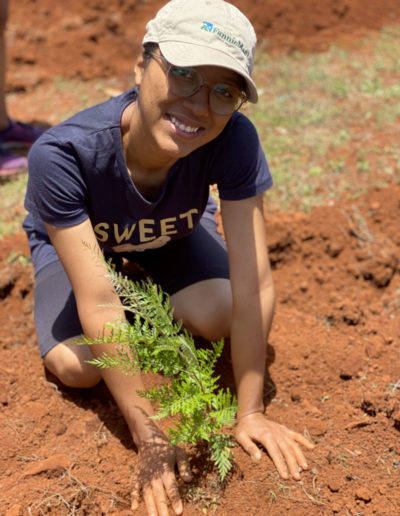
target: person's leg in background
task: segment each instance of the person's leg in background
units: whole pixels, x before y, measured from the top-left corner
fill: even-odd
[[[6,46],[5,33],[7,22],[8,16],[8,12],[9,0],[0,0],[0,131],[5,129],[9,126],[9,121],[7,112],[5,96],[5,86],[6,64]]]
[[[34,142],[45,130],[10,119],[7,112],[6,97],[6,40],[5,34],[6,30],[8,16],[9,0],[0,0],[0,177],[6,178],[25,171],[27,166],[27,158],[12,151],[10,147],[20,146],[25,147],[30,147]]]

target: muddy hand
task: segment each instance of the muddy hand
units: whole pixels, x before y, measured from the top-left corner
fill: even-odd
[[[300,444],[310,450],[315,447],[310,441],[300,434],[291,430],[280,424],[269,420],[261,413],[254,413],[240,418],[235,431],[235,436],[240,445],[253,457],[257,460],[261,459],[262,454],[257,444],[261,444],[267,451],[274,463],[281,477],[285,479],[289,478],[289,472],[294,479],[300,480],[300,468],[304,470],[308,469],[308,465],[301,449]]]
[[[175,464],[177,466],[180,477],[188,483],[192,478],[189,465],[186,454],[181,448],[171,446],[167,438],[159,436],[148,440],[139,445],[138,470],[133,486],[131,494],[132,506],[132,510],[136,510],[139,505],[140,491],[143,490],[143,496],[149,516],[168,516],[168,502],[172,507],[175,515],[180,515],[183,511],[183,505],[180,497],[175,474]]]

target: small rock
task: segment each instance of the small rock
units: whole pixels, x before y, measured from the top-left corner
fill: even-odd
[[[327,484],[330,491],[334,493],[339,492],[340,488],[341,488],[341,484],[338,479],[331,479]]]
[[[390,416],[397,411],[400,411],[400,401],[399,401],[394,398],[389,398],[389,400],[388,397],[385,399],[388,399],[388,403],[386,405],[385,412],[387,413],[388,417],[392,417]]]
[[[370,280],[378,287],[383,287],[387,286],[390,282],[395,272],[395,267],[390,265],[379,263],[372,259],[370,259],[364,263],[361,269],[361,272],[365,280]]]
[[[384,346],[383,339],[382,339],[378,337],[377,339],[371,340],[366,344],[365,348],[365,352],[368,358],[378,358],[381,356]]]
[[[62,23],[62,29],[68,31],[72,31],[80,29],[84,24],[84,20],[78,15],[75,16],[65,17]]]
[[[80,421],[76,421],[71,423],[68,427],[68,434],[72,437],[77,439],[81,439],[84,432],[84,430],[83,423]]]
[[[347,303],[343,305],[342,310],[342,319],[346,324],[351,326],[355,326],[359,324],[363,315],[362,309],[356,304]]]
[[[384,322],[384,327],[379,329],[382,340],[385,345],[389,345],[393,343],[396,335],[399,336],[400,330],[399,322],[397,317],[392,319],[386,320]]]
[[[314,420],[310,420],[308,425],[307,426],[308,429],[310,434],[314,437],[321,437],[325,435],[327,431],[327,426],[326,422],[319,419],[312,419]],[[320,416],[321,414],[320,412],[316,412],[312,411],[313,416]],[[315,410],[319,410],[317,409],[315,408]]]
[[[22,475],[23,479],[28,476],[33,476],[42,473],[46,471],[61,471],[66,469],[71,466],[71,461],[67,455],[61,454],[57,454],[46,459],[30,464],[25,470]]]
[[[355,264],[351,264],[347,266],[347,272],[351,275],[356,279],[358,279],[360,276],[360,269]]]
[[[355,256],[358,262],[359,261],[364,261],[369,259],[370,257],[370,252],[365,248],[360,248],[355,251]]]
[[[58,422],[54,427],[54,432],[56,436],[58,436],[63,435],[66,431],[66,426],[64,423],[60,422]]]
[[[316,407],[311,404],[307,399],[304,399],[302,402],[304,408],[306,412],[306,413],[310,413],[316,416],[317,416],[321,415],[321,411]]]
[[[380,409],[381,405],[381,399],[379,395],[371,392],[366,392],[363,396],[360,407],[365,413],[371,416],[375,417]]]
[[[309,287],[308,282],[306,281],[302,281],[300,284],[300,290],[303,292],[307,292],[307,291]]]
[[[339,241],[332,241],[331,243],[330,241],[326,247],[325,251],[330,257],[334,258],[338,256],[343,251],[344,247],[344,243]]]
[[[365,503],[369,503],[372,499],[372,495],[370,491],[365,487],[361,487],[356,491],[355,496],[356,499],[364,501]]]
[[[294,402],[298,402],[301,401],[302,397],[301,392],[299,389],[293,388],[290,393],[291,400]]]
[[[322,270],[318,269],[314,272],[314,278],[316,282],[320,284],[324,284],[326,279],[326,275],[325,274]]]
[[[348,380],[357,375],[363,366],[363,362],[360,356],[358,355],[349,355],[343,362],[340,368],[340,378],[345,379],[343,380]]]
[[[112,32],[115,33],[121,28],[122,21],[120,13],[113,13],[106,17],[105,22],[106,28]]]
[[[391,418],[393,419],[393,421],[400,423],[400,410],[396,410],[391,414]]]

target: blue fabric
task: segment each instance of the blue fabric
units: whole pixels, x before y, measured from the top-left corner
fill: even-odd
[[[36,272],[56,258],[50,250],[44,222],[57,226],[67,227],[78,224],[90,217],[100,246],[106,252],[134,252],[157,248],[171,241],[187,236],[199,221],[207,207],[207,215],[217,209],[209,196],[209,186],[216,183],[221,199],[234,200],[248,198],[264,191],[272,185],[272,179],[254,126],[243,114],[235,113],[217,138],[176,162],[170,169],[164,186],[154,202],[145,199],[136,188],[128,172],[124,156],[120,128],[121,116],[126,107],[136,99],[136,90],[131,90],[118,97],[83,111],[48,131],[35,143],[29,154],[29,176],[25,204],[29,214],[24,223],[30,242]]]
[[[202,217],[201,221],[188,236],[170,243],[160,248],[140,253],[132,253],[126,256],[129,260],[140,264],[153,281],[162,287],[163,291],[171,295],[197,282],[217,278],[229,279],[229,268],[226,247],[224,242],[217,230],[216,220],[206,217]],[[54,261],[41,269],[36,276],[36,283],[34,293],[34,316],[38,342],[42,357],[56,345],[82,333],[82,329],[79,318],[75,299],[70,282],[52,246],[54,254]],[[110,253],[105,257],[112,260],[119,271],[122,264],[118,263],[119,253]]]

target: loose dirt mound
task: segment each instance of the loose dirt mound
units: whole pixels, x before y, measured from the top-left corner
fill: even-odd
[[[158,0],[92,0],[84,2],[80,0],[70,0],[66,3],[47,0],[20,0],[11,4],[8,29],[9,59],[8,91],[21,91],[58,76],[66,78],[76,77],[81,78],[131,77],[133,59],[138,54],[146,23],[165,2]],[[266,43],[270,51],[315,50],[326,49],[330,42],[352,42],[367,29],[376,29],[400,19],[400,3],[396,0],[365,1],[361,0],[252,0],[236,0],[232,2],[244,11],[254,24],[260,40]]]

